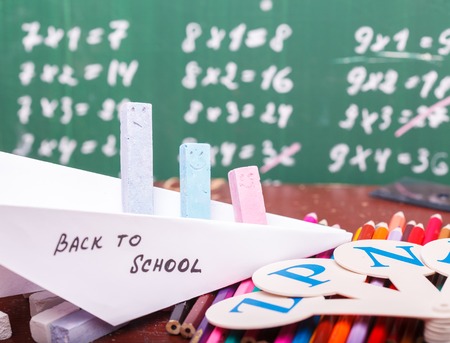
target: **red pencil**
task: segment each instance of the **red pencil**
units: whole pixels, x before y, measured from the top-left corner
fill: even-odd
[[[422,223],[418,223],[412,228],[409,236],[407,242],[418,244],[422,245],[425,237],[425,232],[424,227]]]
[[[373,221],[369,221],[363,225],[361,229],[361,231],[358,237],[358,241],[359,240],[371,239],[375,231],[375,225]]]

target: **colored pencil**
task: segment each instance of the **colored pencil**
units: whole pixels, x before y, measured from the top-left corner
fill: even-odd
[[[292,341],[294,343],[309,343],[312,336],[315,328],[320,320],[320,316],[314,316],[300,322],[294,337]]]
[[[273,342],[276,343],[291,343],[295,336],[296,331],[299,325],[299,323],[294,323],[292,324],[283,326],[280,330],[277,336]]]
[[[416,224],[417,223],[413,220],[411,220],[406,223],[404,231],[402,237],[402,241],[407,241],[408,238],[412,229]]]
[[[425,232],[424,227],[422,223],[418,223],[412,228],[407,240],[408,242],[422,245],[423,242],[425,237]]]
[[[195,297],[194,299],[189,300],[175,305],[170,315],[165,327],[167,332],[172,335],[176,335],[180,334],[181,326],[182,323],[189,312],[190,309],[195,301]]]
[[[401,227],[403,232],[406,224],[406,221],[405,216],[403,211],[398,211],[392,216],[390,221],[388,225],[389,231],[391,231],[395,228],[397,227]]]
[[[312,212],[308,213],[308,214],[304,216],[303,220],[309,222],[313,223],[317,223],[318,221],[318,217],[316,213],[315,212]]]
[[[355,232],[352,238],[353,242],[354,241],[359,239],[359,236],[361,232],[362,227],[359,227]]]
[[[206,341],[209,343],[217,342],[218,341],[223,341],[225,338],[225,342],[229,343],[234,342],[240,342],[242,336],[245,331],[239,330],[233,330],[231,331],[224,329],[216,327],[212,332],[216,331],[213,336],[213,339]],[[234,296],[240,296],[238,295],[249,293],[256,290],[256,288],[252,280],[253,279],[248,279],[241,282],[236,290]],[[215,341],[214,338],[215,337],[220,340]]]
[[[196,331],[190,341],[192,343],[200,343],[205,342],[214,328],[214,326],[210,324],[205,315],[202,320],[198,326]],[[233,285],[220,289],[217,293],[211,305],[215,304],[218,302],[228,298],[234,295],[236,291],[238,284],[233,284]]]
[[[389,230],[386,222],[380,222],[375,226],[375,230],[372,239],[379,239],[384,240],[382,239],[387,239],[389,232]]]
[[[423,243],[424,245],[431,241],[432,241],[438,238],[442,225],[442,216],[439,214],[435,214],[430,217],[430,218],[426,226],[425,227],[425,237]]]
[[[387,338],[387,334],[391,329],[393,322],[392,318],[384,317],[378,317],[371,331],[367,340],[367,343],[375,343],[386,342]]]
[[[358,241],[359,240],[371,239],[375,231],[375,225],[373,221],[368,221],[362,226],[361,231],[358,237]]]
[[[205,313],[207,309],[212,303],[216,294],[211,292],[211,293],[204,294],[198,297],[195,302],[182,324],[180,331],[181,335],[185,338],[190,338],[196,333],[197,327],[200,323],[203,318]]]
[[[324,343],[329,341],[333,330],[333,328],[337,318],[336,316],[328,315],[324,315],[320,317],[320,320],[315,329],[310,340],[311,343]]]
[[[449,238],[450,236],[450,224],[445,224],[447,225],[443,226],[439,234],[438,239],[442,239]]]

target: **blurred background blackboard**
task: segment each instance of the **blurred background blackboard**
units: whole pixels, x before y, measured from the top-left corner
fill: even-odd
[[[149,102],[153,105],[155,179],[162,180],[178,175],[178,147],[184,141],[208,142],[212,147],[212,177],[224,177],[231,168],[249,165],[260,166],[262,180],[287,183],[329,183],[378,184],[390,182],[402,176],[412,176],[449,184],[449,118],[447,110],[450,82],[448,55],[450,51],[450,2],[443,0],[336,0],[115,0],[46,0],[40,1],[0,0],[0,150],[119,177],[119,135],[118,108],[123,101]],[[398,131],[420,113],[422,117],[413,127]]]

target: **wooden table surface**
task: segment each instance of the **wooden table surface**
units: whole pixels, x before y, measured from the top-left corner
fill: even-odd
[[[438,213],[442,215],[444,224],[450,223],[450,213],[438,211],[411,205],[373,198],[368,195],[377,186],[360,186],[336,184],[328,184],[324,185],[295,185],[263,186],[267,212],[300,219],[310,212],[316,212],[319,220],[326,219],[329,225],[338,224],[344,229],[353,232],[360,226],[369,220],[374,220],[375,223],[382,221],[388,222],[393,214],[398,211],[403,211],[407,220],[413,220],[426,224],[431,215]],[[97,340],[96,342],[133,342],[185,342],[189,341],[178,336],[170,336],[165,331],[165,325],[171,311],[161,311],[143,317],[133,321],[124,327],[109,335]],[[30,318],[27,299],[23,295],[0,299],[0,310],[9,315],[14,336],[2,342],[9,343],[16,343],[33,342],[29,329],[29,322]],[[230,196],[227,184],[220,181],[213,189],[212,197],[216,200],[230,203]],[[174,184],[170,187],[166,183],[163,187],[173,188]]]

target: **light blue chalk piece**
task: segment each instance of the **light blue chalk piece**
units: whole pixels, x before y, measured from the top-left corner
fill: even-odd
[[[185,143],[180,146],[180,189],[181,215],[182,217],[210,219],[211,214],[210,210],[211,194],[210,186],[211,182],[210,149],[210,145],[201,143]]]
[[[53,322],[50,327],[51,333],[51,343],[84,343],[93,341],[114,331],[123,326],[124,325],[117,326],[113,326],[107,323],[87,312],[83,310],[79,310],[71,313]]]
[[[120,112],[120,151],[123,211],[128,213],[153,214],[153,150],[152,127],[152,104],[143,103],[129,102],[122,106]]]

